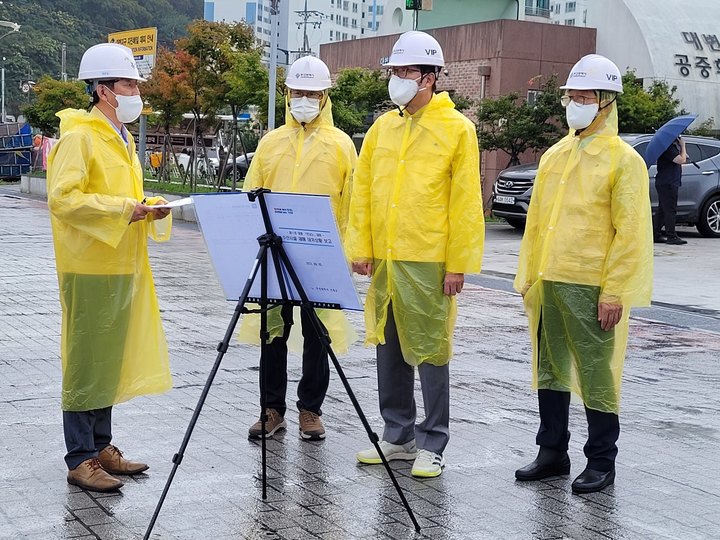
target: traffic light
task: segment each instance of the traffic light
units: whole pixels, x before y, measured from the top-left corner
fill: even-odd
[[[406,6],[406,10],[417,10],[432,11],[432,0],[405,0]]]

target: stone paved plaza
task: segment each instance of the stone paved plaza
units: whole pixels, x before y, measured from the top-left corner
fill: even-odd
[[[451,440],[445,454],[447,466],[441,478],[421,481],[410,477],[410,463],[392,462],[392,467],[423,530],[416,534],[382,466],[356,465],[354,453],[369,445],[368,438],[334,370],[323,412],[328,439],[319,443],[299,440],[297,413],[288,408],[288,431],[268,443],[268,499],[261,500],[259,444],[247,440],[247,429],[258,416],[258,349],[234,343],[225,357],[151,538],[161,539],[607,539],[712,539],[720,537],[720,360],[720,333],[711,313],[709,330],[655,319],[652,308],[633,318],[625,373],[616,485],[599,494],[572,495],[569,483],[584,467],[585,418],[580,402],[571,404],[571,476],[540,482],[516,483],[513,470],[535,458],[536,398],[530,388],[529,343],[521,300],[500,278],[473,278],[461,295],[454,359],[451,366]],[[170,353],[175,386],[167,394],[136,399],[114,408],[114,441],[129,457],[149,462],[151,470],[128,481],[120,494],[97,495],[66,484],[60,403],[60,310],[48,213],[45,201],[0,188],[0,539],[141,539],[172,467],[171,458],[179,447],[235,306],[224,300],[196,225],[177,222],[170,243],[149,247]],[[339,359],[372,426],[380,431],[374,351],[358,343]],[[299,377],[299,358],[291,356],[288,395],[291,406]],[[350,319],[362,330],[362,315],[353,313]],[[717,260],[720,242],[708,254]],[[485,266],[494,267],[490,248]],[[368,283],[361,277],[358,286],[363,291]]]

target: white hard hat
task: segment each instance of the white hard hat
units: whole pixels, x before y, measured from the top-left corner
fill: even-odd
[[[589,54],[580,59],[572,68],[568,77],[566,84],[559,88],[563,89],[586,90],[605,90],[619,93],[623,93],[622,78],[621,74],[617,66],[611,61],[605,57],[597,54]]]
[[[326,64],[318,58],[311,56],[300,57],[290,67],[287,74],[285,83],[288,88],[299,90],[322,91],[331,87],[332,83],[329,70]]]
[[[424,65],[444,67],[444,58],[442,48],[436,39],[427,33],[419,31],[410,31],[401,35],[394,45],[388,62],[382,65],[387,67],[400,66]]]
[[[115,43],[103,43],[93,46],[86,50],[81,60],[79,70],[78,79],[86,81],[121,79],[133,79],[139,81],[146,81],[140,75],[132,51],[128,47]]]

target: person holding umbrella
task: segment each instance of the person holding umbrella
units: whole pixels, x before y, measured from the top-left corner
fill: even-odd
[[[681,185],[682,166],[687,160],[687,154],[684,140],[679,136],[660,156],[657,161],[657,173],[655,179],[655,185],[658,195],[659,206],[653,218],[654,242],[675,245],[685,245],[687,241],[679,237],[675,232],[678,192]],[[664,235],[661,233],[664,225]]]
[[[654,243],[666,243],[674,245],[682,245],[687,243],[675,234],[675,224],[678,190],[681,185],[682,165],[688,160],[684,142],[680,137],[681,133],[698,117],[694,113],[675,117],[664,124],[656,131],[646,148],[644,158],[648,169],[657,162],[657,170],[655,181],[659,202],[659,207],[653,218]],[[665,234],[660,233],[665,225]]]

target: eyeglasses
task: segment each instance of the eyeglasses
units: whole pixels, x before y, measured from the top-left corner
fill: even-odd
[[[325,94],[321,91],[310,91],[304,90],[290,89],[290,98],[299,98],[306,97],[310,99],[322,99]]]
[[[596,97],[589,97],[577,95],[573,96],[567,95],[563,95],[560,99],[561,103],[563,107],[567,107],[570,103],[572,101],[579,105],[583,105],[595,103],[598,101]]]
[[[421,70],[419,68],[411,66],[406,67],[393,67],[388,70],[388,76],[393,75],[397,76],[401,78],[417,78],[417,75],[421,74]]]

